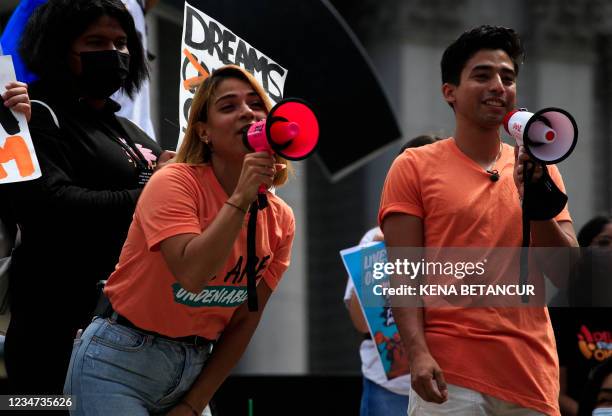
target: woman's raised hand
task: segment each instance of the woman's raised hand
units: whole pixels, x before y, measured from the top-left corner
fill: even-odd
[[[267,188],[271,187],[277,170],[274,157],[267,152],[256,152],[245,155],[240,176],[237,185],[231,198],[233,203],[236,204],[247,211],[249,206],[257,197],[258,188],[263,185]]]

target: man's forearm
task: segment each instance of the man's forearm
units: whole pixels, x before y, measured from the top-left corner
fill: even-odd
[[[546,221],[531,221],[531,246],[535,247],[535,253],[541,269],[557,287],[565,287],[570,272],[579,254],[573,247],[577,247],[578,245],[571,223],[567,221],[562,223],[552,220]]]
[[[410,362],[417,356],[422,353],[429,353],[429,349],[427,345],[424,333],[423,318],[423,308],[393,307],[392,309],[393,315]]]
[[[577,247],[578,245],[575,236],[563,229],[561,225],[555,219],[544,221],[531,221],[531,245],[534,247]],[[571,224],[568,221],[567,224]]]

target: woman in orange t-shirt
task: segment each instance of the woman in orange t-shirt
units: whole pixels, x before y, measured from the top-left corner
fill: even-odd
[[[74,414],[119,414],[142,415],[167,412],[171,415],[199,415],[243,353],[255,330],[266,302],[288,266],[295,227],[293,213],[286,203],[268,190],[268,207],[258,211],[256,205],[258,189],[262,183],[268,188],[282,185],[288,177],[288,161],[264,152],[248,153],[242,138],[247,126],[266,117],[272,105],[262,88],[251,74],[236,66],[225,66],[213,72],[199,88],[191,105],[188,128],[175,162],[158,171],[143,190],[118,265],[104,288],[111,307],[93,321],[75,342],[64,392],[78,397]],[[246,299],[258,299],[259,307],[249,312]],[[247,291],[248,280],[258,283]]]

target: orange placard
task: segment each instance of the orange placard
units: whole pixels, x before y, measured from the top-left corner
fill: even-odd
[[[12,160],[15,160],[19,173],[21,177],[28,177],[34,173],[35,169],[27,144],[23,137],[19,136],[11,136],[6,139],[4,146],[0,148],[0,179],[5,179],[8,175],[6,171],[1,164],[6,163]]]

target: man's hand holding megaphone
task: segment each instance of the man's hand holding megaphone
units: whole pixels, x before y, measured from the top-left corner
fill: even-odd
[[[524,195],[524,182],[525,178],[524,171],[525,165],[529,169],[533,169],[533,173],[531,177],[531,182],[537,182],[542,178],[544,166],[540,163],[534,162],[523,145],[516,145],[514,148],[515,162],[513,176],[521,201]]]
[[[513,110],[506,115],[503,122],[504,128],[516,140],[515,155],[514,179],[520,196],[523,201],[523,210],[527,218],[531,220],[545,220],[554,218],[563,208],[567,201],[567,196],[561,191],[550,177],[546,165],[558,163],[568,157],[576,147],[578,132],[575,120],[567,111],[551,107],[532,113],[524,109]],[[526,181],[528,190],[529,195],[525,195],[525,185]]]
[[[558,163],[568,157],[576,147],[578,132],[576,122],[570,114],[564,110],[557,108],[546,108],[534,113],[529,112],[525,109],[512,110],[504,118],[503,123],[505,130],[516,140],[515,153],[515,163],[513,175],[522,203],[522,225],[523,231],[519,282],[522,286],[527,283],[529,257],[527,248],[531,242],[531,221],[540,221],[551,220],[561,212],[566,204],[568,199],[551,178],[546,165]],[[525,303],[529,303],[529,296],[523,295],[521,300]]]

